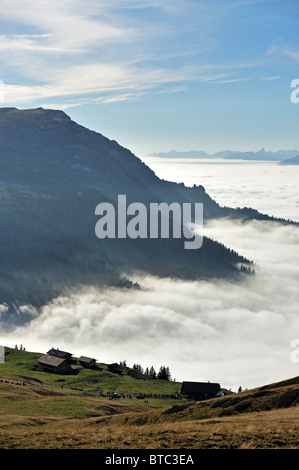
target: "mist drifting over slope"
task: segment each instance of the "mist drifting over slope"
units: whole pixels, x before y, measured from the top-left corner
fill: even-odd
[[[111,288],[107,289],[85,288],[56,299],[38,312],[29,306],[25,307],[31,316],[31,320],[24,326],[16,326],[9,332],[2,329],[0,336],[0,343],[10,346],[22,343],[30,350],[44,351],[53,346],[68,350],[77,355],[91,355],[104,362],[126,361],[130,367],[136,362],[145,367],[153,365],[158,368],[162,364],[168,365],[175,380],[207,380],[220,382],[222,386],[236,390],[239,386],[251,388],[297,375],[297,365],[291,362],[291,341],[299,336],[298,303],[299,268],[299,234],[297,226],[283,226],[272,222],[254,221],[243,223],[222,219],[206,225],[204,234],[227,245],[255,262],[256,275],[241,283],[222,281],[199,281],[193,282],[149,277],[133,279],[141,284],[141,290]],[[290,188],[288,194],[286,189],[286,206],[281,202],[280,210],[288,217],[287,211],[293,201],[291,209],[295,213],[297,198],[293,191],[293,180],[290,174]],[[252,202],[252,207],[257,207],[261,196],[258,190],[258,182],[251,181]],[[264,194],[264,204],[269,206],[272,188]],[[219,184],[215,177],[215,188]],[[242,201],[240,189],[240,207]]]

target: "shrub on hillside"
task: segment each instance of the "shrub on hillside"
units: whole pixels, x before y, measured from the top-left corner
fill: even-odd
[[[280,408],[284,408],[296,405],[298,401],[299,397],[299,390],[294,389],[290,389],[282,393],[279,397],[277,403],[277,407]]]
[[[234,408],[236,410],[234,411],[242,412],[248,409],[251,405],[251,400],[244,400],[239,403],[236,404]]]
[[[166,415],[179,412],[191,406],[191,404],[183,404],[181,405],[175,405],[168,409],[166,409],[163,413],[163,414],[167,414]]]
[[[219,407],[224,408],[226,408],[230,406],[234,406],[235,404],[240,402],[243,399],[240,397],[229,397],[231,398],[226,398],[220,399],[214,402],[211,406],[213,408]]]

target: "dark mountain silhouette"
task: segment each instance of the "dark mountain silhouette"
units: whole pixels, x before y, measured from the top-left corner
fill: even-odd
[[[186,202],[196,200],[205,203],[206,216],[213,216],[218,214],[219,206],[206,193],[202,186],[190,189],[174,183],[162,181],[156,176],[154,172],[128,150],[120,146],[116,141],[112,141],[98,133],[89,130],[73,122],[66,114],[61,111],[39,109],[27,110],[19,110],[12,108],[2,108],[0,112],[0,144],[1,166],[1,181],[29,189],[33,192],[50,196],[68,194],[70,190],[94,189],[115,200],[118,194],[126,194],[128,202],[133,202],[137,201],[145,203],[163,201],[169,201]]]
[[[189,187],[161,180],[140,159],[114,141],[74,123],[63,111],[38,109],[20,110],[13,108],[2,108],[0,112],[0,304],[8,304],[10,313],[23,304],[42,305],[65,290],[80,285],[117,285],[133,287],[129,279],[133,272],[148,273],[158,276],[169,276],[185,279],[220,278],[239,278],[249,271],[250,262],[216,241],[205,238],[203,247],[198,250],[184,250],[184,239],[109,239],[99,240],[95,235],[95,207],[101,202],[110,202],[115,205],[118,194],[127,194],[127,202],[168,202],[203,202],[205,219],[216,217],[227,217],[273,219],[249,208],[235,209],[221,207],[207,195],[202,186]]]
[[[284,159],[290,158],[298,154],[298,150],[279,150],[275,152],[267,151],[263,148],[256,152],[252,151],[243,152],[245,151],[235,151],[229,150],[219,151],[213,154],[209,154],[203,150],[179,151],[172,150],[168,152],[153,153],[151,156],[155,157],[166,158],[196,158],[200,159],[215,158],[231,159],[233,160],[237,159],[253,161],[280,161]]]

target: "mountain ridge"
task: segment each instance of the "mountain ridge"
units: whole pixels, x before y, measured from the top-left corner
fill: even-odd
[[[141,202],[147,205],[154,202],[179,203],[202,203],[204,207],[204,218],[234,217],[243,220],[259,219],[264,220],[278,220],[249,208],[237,209],[222,207],[207,194],[201,185],[191,187],[159,179],[150,168],[129,150],[122,147],[115,141],[109,139],[74,122],[62,111],[38,109],[20,110],[13,108],[3,108],[0,112],[0,304],[9,306],[2,314],[3,321],[10,321],[12,312],[16,321],[27,320],[26,314],[14,315],[22,305],[32,305],[38,308],[66,290],[79,285],[117,285],[132,286],[128,279],[135,274],[145,273],[160,277],[171,277],[183,279],[208,279],[217,278],[242,279],[247,272],[252,273],[251,262],[220,243],[205,237],[203,247],[198,250],[184,250],[184,239],[97,239],[95,235],[95,207],[102,202],[109,202],[115,206],[118,194],[126,194],[128,203]]]
[[[279,165],[299,165],[299,155],[294,156],[296,157],[289,158],[280,162],[279,161]]]
[[[168,158],[181,158],[216,159],[237,160],[235,159],[254,161],[280,161],[284,158],[290,158],[298,154],[299,152],[298,150],[279,150],[274,152],[272,151],[266,151],[265,148],[262,148],[256,152],[252,151],[238,151],[226,150],[220,151],[213,153],[208,153],[204,150],[200,150],[180,151],[172,150],[168,152],[162,152],[152,153],[149,157]]]

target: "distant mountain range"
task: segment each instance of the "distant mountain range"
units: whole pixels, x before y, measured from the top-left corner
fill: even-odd
[[[280,165],[299,165],[299,155],[296,156],[291,158],[289,158],[280,162]]]
[[[202,150],[180,151],[172,150],[168,152],[152,153],[154,154],[149,155],[153,157],[166,158],[192,158],[205,159],[209,158],[214,159],[218,158],[227,159],[236,159],[258,161],[279,161],[293,157],[299,154],[299,150],[280,150],[275,152],[267,151],[263,148],[256,152],[249,151],[249,152],[234,151],[228,150],[220,151],[213,154],[209,154]]]
[[[222,207],[207,194],[202,186],[189,187],[159,179],[150,168],[128,150],[98,133],[87,129],[74,122],[62,111],[39,109],[20,110],[13,108],[1,108],[0,113],[0,304],[7,304],[10,312],[17,312],[20,305],[29,304],[39,307],[67,289],[80,285],[115,285],[134,287],[130,280],[131,274],[140,273],[187,279],[233,278],[238,279],[250,270],[251,263],[243,257],[219,243],[205,237],[203,247],[198,250],[184,250],[184,239],[98,239],[95,235],[95,225],[98,219],[95,215],[95,207],[102,202],[110,202],[115,206],[118,194],[127,194],[127,202],[142,202],[147,205],[151,202],[204,203],[204,218],[234,217],[245,220],[252,219],[275,220],[250,208],[236,209]],[[27,319],[25,310],[19,318]],[[6,317],[3,309],[2,320]]]

